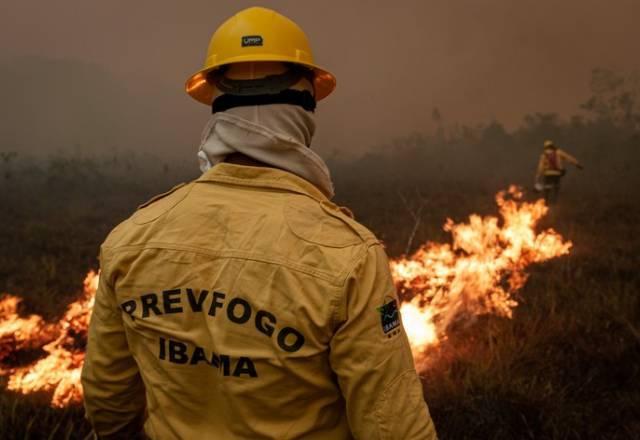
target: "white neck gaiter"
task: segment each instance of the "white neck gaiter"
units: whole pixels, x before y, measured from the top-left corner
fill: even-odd
[[[266,105],[237,107],[212,115],[204,129],[198,154],[201,172],[205,172],[214,165],[223,161],[229,154],[240,153],[253,159],[290,172],[316,185],[327,197],[332,198],[334,194],[334,188],[329,171],[323,159],[309,148],[315,129],[314,115],[298,106],[287,104],[270,104]]]

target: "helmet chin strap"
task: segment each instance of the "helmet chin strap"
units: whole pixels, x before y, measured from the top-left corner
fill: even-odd
[[[225,94],[229,94],[239,96],[249,96],[275,94],[279,93],[290,88],[305,78],[313,84],[313,74],[306,69],[291,65],[285,72],[278,74],[271,74],[261,78],[249,79],[237,79],[229,78],[226,74],[228,69],[220,69],[211,73],[207,79],[219,90]]]
[[[308,112],[315,112],[316,102],[313,92],[313,73],[308,69],[289,63],[277,63],[254,65],[259,63],[246,63],[238,66],[226,66],[210,73],[207,79],[221,94],[213,98],[212,113],[220,112],[237,107],[274,104],[289,104],[301,107]],[[260,76],[255,78],[254,74]]]
[[[314,112],[316,107],[316,101],[310,92],[306,90],[299,90],[287,89],[273,94],[245,95],[224,94],[217,97],[212,104],[212,113],[222,112],[231,108],[257,105],[280,104],[289,104],[298,106],[309,112]]]

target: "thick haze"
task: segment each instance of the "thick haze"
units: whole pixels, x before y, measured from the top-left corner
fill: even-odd
[[[346,150],[356,153],[412,132],[432,131],[431,111],[438,106],[447,125],[456,122],[474,124],[495,119],[515,127],[526,112],[553,111],[568,116],[589,96],[590,70],[599,66],[621,71],[639,70],[640,0],[555,0],[347,1],[189,1],[113,0],[106,2],[67,0],[58,2],[3,0],[0,10],[0,93],[3,109],[0,124],[0,151],[13,150],[45,155],[60,149],[138,149],[175,156],[195,154],[202,127],[210,111],[184,95],[183,84],[188,75],[200,68],[211,33],[221,22],[243,7],[258,5],[274,8],[301,24],[310,38],[317,62],[337,74],[338,90],[319,106],[316,148],[323,153]]]

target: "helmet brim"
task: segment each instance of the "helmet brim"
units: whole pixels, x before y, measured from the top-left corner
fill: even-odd
[[[236,57],[224,63],[204,68],[190,76],[185,83],[185,90],[193,99],[206,105],[211,105],[214,97],[214,86],[207,79],[208,74],[227,65],[244,62],[284,62],[297,64],[306,67],[313,71],[314,75],[314,96],[317,102],[330,95],[334,90],[336,86],[336,79],[333,74],[319,66],[312,64],[295,61],[288,57],[266,56],[262,59],[254,54],[245,58],[246,57]]]

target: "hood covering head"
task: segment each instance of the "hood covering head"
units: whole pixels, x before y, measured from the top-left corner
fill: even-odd
[[[198,154],[200,169],[204,172],[214,165],[224,161],[231,153],[240,153],[255,160],[290,172],[311,182],[330,198],[334,196],[334,189],[328,168],[322,159],[309,148],[315,131],[315,123],[314,114],[298,106],[289,104],[270,104],[235,107],[212,115],[204,129]]]

